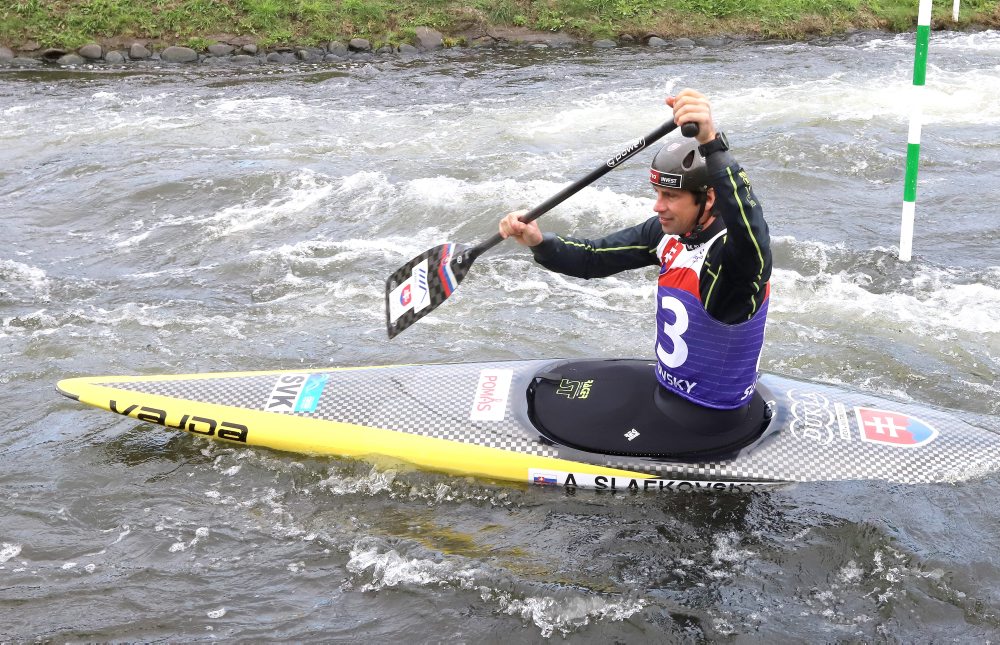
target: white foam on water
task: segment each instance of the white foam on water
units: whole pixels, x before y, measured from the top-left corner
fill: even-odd
[[[971,53],[983,55],[983,60],[990,60],[985,55],[993,54],[1000,55],[1000,30],[993,29],[973,33],[959,32],[935,32],[932,36],[932,42],[935,49],[968,51]]]
[[[382,259],[397,259],[408,254],[413,255],[414,247],[410,237],[390,237],[375,239],[364,239],[356,238],[340,240],[317,239],[305,240],[292,244],[285,244],[271,249],[261,250],[254,250],[249,253],[250,257],[262,257],[310,264],[322,269],[331,264],[352,261],[373,256]],[[427,239],[443,240],[444,233],[433,229],[427,234]]]
[[[588,135],[581,134],[595,128],[612,131],[628,131],[635,128],[635,114],[621,106],[654,106],[658,103],[663,106],[662,121],[668,120],[671,111],[663,103],[665,95],[656,90],[642,87],[642,89],[608,92],[570,101],[566,106],[556,110],[549,109],[539,110],[539,114],[533,119],[520,121],[517,126],[517,136],[530,141],[549,138],[561,139],[566,138],[576,142]],[[649,130],[657,126],[658,122],[650,121]],[[636,139],[646,132],[635,132]],[[633,141],[622,141],[622,148]],[[647,113],[643,118],[650,118]],[[609,158],[613,151],[609,150]]]
[[[180,113],[161,114],[149,111],[145,108],[136,110],[132,106],[116,104],[113,108],[99,102],[95,104],[80,103],[64,106],[60,114],[54,115],[47,121],[45,131],[39,131],[29,123],[27,131],[36,131],[42,142],[52,145],[64,145],[69,144],[90,145],[111,140],[125,143],[134,138],[136,132],[141,132],[146,138],[158,131],[172,131],[191,128],[198,123],[197,117]],[[101,113],[101,119],[91,118],[94,113]],[[178,135],[171,132],[170,137],[176,139]]]
[[[161,105],[174,94],[168,92],[152,93],[128,93],[124,94],[111,91],[99,91],[92,94],[90,97],[104,109],[114,106],[127,107],[132,107],[144,105]]]
[[[7,317],[0,320],[0,327],[6,330],[16,330],[21,329],[26,330],[33,336],[44,336],[52,333],[61,326],[60,319],[49,313],[47,309],[42,309],[33,312],[13,317]]]
[[[201,220],[198,216],[188,214],[176,216],[168,214],[163,214],[148,229],[141,230],[146,224],[141,220],[132,225],[131,229],[138,232],[125,238],[123,232],[112,232],[106,236],[107,240],[114,243],[115,249],[126,249],[138,246],[147,239],[157,230],[170,227],[181,227],[197,225]],[[167,273],[164,275],[182,275],[195,269],[182,267],[167,270],[181,273]],[[139,277],[157,275],[158,272],[135,274]],[[83,239],[89,239],[89,235],[82,235]]]
[[[368,124],[377,121],[383,121],[398,116],[394,113],[386,110],[372,109],[363,109],[361,110],[353,110],[339,113],[338,116],[355,125]]]
[[[599,310],[620,310],[625,306],[634,309],[645,309],[652,310],[655,290],[655,283],[637,276],[625,277],[605,277],[598,283],[569,278],[560,274],[552,274],[546,277],[553,281],[557,292],[575,294],[587,307]]]
[[[391,492],[397,476],[396,471],[391,470],[381,471],[373,466],[368,474],[359,478],[345,478],[332,467],[328,472],[328,477],[320,481],[317,485],[335,495],[354,495],[359,494],[367,496],[373,496],[386,492]]]
[[[223,237],[236,233],[248,231],[294,217],[303,213],[310,214],[317,210],[318,205],[330,195],[334,188],[332,183],[309,170],[302,170],[288,179],[286,186],[281,181],[275,189],[281,194],[264,204],[255,203],[254,201],[225,208],[204,220],[207,232],[214,237]]]
[[[829,322],[852,320],[891,323],[928,335],[939,336],[945,333],[976,334],[988,350],[991,342],[1000,342],[1000,265],[974,269],[914,264],[902,268],[896,260],[894,249],[875,249],[854,251],[841,244],[834,245],[784,236],[772,237],[772,243],[788,247],[799,270],[775,269],[772,278],[771,311],[818,319],[836,310],[837,316]],[[998,343],[995,352],[1000,352]]]
[[[195,530],[195,535],[188,543],[181,540],[174,542],[169,548],[169,553],[182,552],[198,544],[203,539],[208,537],[211,531],[206,527],[200,527]]]
[[[464,106],[459,106],[452,103],[441,103],[439,104],[421,104],[417,109],[411,108],[406,111],[406,115],[411,117],[415,116],[426,117],[436,116],[440,113],[453,112],[456,108],[460,108],[464,110]]]
[[[243,329],[247,324],[244,319],[220,314],[208,316],[192,312],[187,308],[169,303],[160,304],[126,303],[121,306],[111,309],[89,306],[85,308],[67,309],[56,316],[43,309],[28,315],[20,316],[16,319],[28,329],[32,330],[32,336],[46,335],[65,327],[70,334],[72,328],[86,328],[88,335],[98,334],[104,336],[111,335],[114,330],[132,325],[159,330],[165,335],[169,334],[171,326],[194,332],[211,329],[213,334],[223,334],[234,339],[245,340]],[[5,319],[2,324],[5,328],[11,325],[12,319]]]
[[[399,194],[399,187],[391,182],[388,176],[382,172],[365,170],[338,179],[339,183],[333,190],[332,196],[337,198],[337,206],[341,209],[334,216],[348,221],[369,218],[389,219],[389,215],[402,198]]]
[[[925,124],[970,124],[993,125],[1000,123],[1000,102],[994,99],[1000,92],[1000,65],[990,69],[965,69],[958,73],[931,65],[923,89],[915,90],[912,83],[912,69],[901,63],[897,68],[876,70],[874,74],[862,80],[839,71],[821,79],[743,89],[737,94],[721,93],[713,103],[713,110],[720,122],[739,124],[741,128],[761,122],[784,122],[791,123],[831,121],[848,122],[892,119],[903,128],[909,121],[916,95],[919,90],[924,106],[921,122]]]
[[[0,296],[7,290],[17,290],[17,292],[23,292],[34,301],[50,302],[51,298],[51,281],[44,270],[14,260],[0,259]]]
[[[131,534],[132,530],[129,525],[122,525],[117,538],[109,545],[114,545],[119,543],[126,537]],[[108,529],[108,532],[118,530],[117,528],[113,529]]]
[[[0,110],[0,121],[4,126],[0,132],[0,141],[7,141],[9,147],[15,147],[22,144],[25,137],[30,137],[39,129],[34,114],[34,105],[17,105]]]
[[[449,587],[461,589],[478,589],[481,599],[495,604],[499,613],[515,616],[538,627],[543,637],[547,638],[558,632],[565,636],[599,620],[623,621],[641,610],[647,605],[642,599],[620,598],[594,594],[567,592],[559,596],[545,595],[519,597],[507,591],[501,591],[482,584],[480,580],[490,576],[489,572],[474,566],[467,566],[454,559],[438,560],[408,557],[393,549],[384,550],[367,538],[355,544],[350,553],[347,569],[354,577],[368,580],[359,588],[363,591],[379,591],[387,588],[410,587]]]
[[[440,213],[454,213],[461,216],[463,222],[468,221],[483,225],[492,231],[507,212],[519,209],[529,209],[541,203],[568,186],[571,181],[555,181],[551,179],[485,178],[475,180],[438,176],[407,181],[400,186],[399,201],[415,208]],[[540,223],[542,229],[572,234],[578,226],[594,235],[601,236],[612,230],[640,222],[652,216],[653,193],[637,197],[631,194],[624,194],[607,187],[588,186],[548,213]],[[641,195],[647,185],[645,173],[636,174],[636,193]]]
[[[906,593],[904,580],[910,576],[921,577],[921,572],[908,566],[908,555],[890,547],[885,547],[885,550],[879,549],[875,551],[872,557],[872,565],[866,578],[877,586],[871,595],[881,604],[885,604],[902,594]]]
[[[854,560],[851,560],[841,568],[838,574],[838,578],[842,583],[851,584],[855,584],[859,582],[863,579],[864,571]]]
[[[901,282],[899,290],[879,293],[869,290],[871,278],[866,274],[843,271],[832,274],[803,275],[791,270],[775,269],[772,275],[772,289],[771,312],[821,319],[836,310],[836,320],[864,321],[868,326],[903,326],[916,332],[940,338],[950,332],[978,334],[987,338],[1000,336],[1000,286],[981,283],[963,284],[957,281],[961,276],[960,270],[925,269],[913,279]],[[906,293],[929,282],[938,283],[932,290],[921,289],[916,293]]]
[[[356,576],[371,579],[361,587],[361,591],[372,591],[401,586],[448,586],[471,589],[480,570],[473,568],[464,568],[449,560],[437,561],[426,559],[404,557],[394,550],[382,552],[376,546],[369,546],[359,543],[352,548],[346,570]]]
[[[499,612],[518,617],[538,627],[543,638],[549,638],[557,632],[564,637],[587,626],[592,622],[607,620],[618,622],[623,621],[642,610],[647,605],[642,599],[618,599],[595,595],[570,595],[565,597],[541,596],[531,596],[518,599],[509,593],[482,587],[480,589],[483,600],[497,603]]]
[[[929,45],[929,52],[932,57],[935,50],[954,50],[967,51],[971,54],[987,55],[993,53],[1000,53],[1000,31],[994,30],[986,30],[981,32],[971,33],[944,31],[936,31],[931,34]],[[889,47],[902,49],[911,53],[915,47],[914,32],[899,34],[885,38],[872,39],[859,46],[850,46],[866,51],[881,51]]]
[[[196,102],[196,107],[209,113],[213,119],[228,123],[254,123],[258,124],[276,121],[283,123],[313,119],[317,117],[321,107],[313,102],[290,96],[261,96],[251,98],[243,97],[239,98],[203,99]]]
[[[0,544],[0,565],[19,555],[22,549],[22,545],[14,543],[5,543]]]
[[[466,207],[472,194],[478,187],[460,179],[444,176],[419,178],[407,181],[402,187],[404,194],[404,199],[413,200],[426,207],[437,208],[459,208]]]
[[[714,537],[715,546],[711,554],[713,568],[708,571],[709,576],[715,578],[727,578],[731,576],[734,570],[742,570],[750,559],[756,555],[753,551],[739,548],[740,535],[735,532],[728,532]]]
[[[337,201],[335,208],[342,211],[332,216],[351,221],[374,221],[374,228],[402,212],[413,225],[405,237],[383,233],[375,240],[368,241],[367,248],[405,248],[410,257],[434,245],[449,242],[470,242],[478,240],[455,239],[456,232],[463,227],[472,225],[492,233],[500,220],[507,212],[521,208],[528,209],[544,201],[567,186],[569,182],[547,179],[494,178],[484,170],[481,179],[441,175],[412,179],[394,185],[384,173],[364,171],[340,179],[331,196]],[[652,193],[639,197],[621,193],[607,187],[586,187],[578,194],[546,215],[542,229],[572,234],[577,226],[586,227],[583,232],[598,235],[642,221],[652,215]],[[527,156],[520,160],[523,165],[543,164],[542,158]],[[644,175],[636,179],[636,192],[641,196],[646,186]],[[304,243],[320,250],[325,239]],[[559,174],[558,168],[546,168],[546,175]],[[366,242],[350,240],[359,248]],[[334,243],[345,244],[349,240],[338,240]]]
[[[336,193],[341,194],[357,192],[369,193],[380,188],[391,186],[387,176],[383,172],[377,171],[362,171],[340,178],[341,185],[336,188]]]

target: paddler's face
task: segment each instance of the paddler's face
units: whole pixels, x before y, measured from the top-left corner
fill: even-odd
[[[656,199],[653,209],[658,216],[664,234],[683,235],[693,230],[696,225],[700,208],[692,191],[670,188],[666,188],[653,185],[656,195]]]

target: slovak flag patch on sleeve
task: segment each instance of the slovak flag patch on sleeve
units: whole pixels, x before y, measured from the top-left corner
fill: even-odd
[[[863,407],[855,407],[856,415],[862,440],[868,442],[903,447],[918,447],[928,444],[938,436],[938,431],[928,424],[912,416],[896,412]]]

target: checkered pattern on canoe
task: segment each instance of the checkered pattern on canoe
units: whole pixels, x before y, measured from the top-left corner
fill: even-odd
[[[800,382],[766,375],[762,381],[776,397],[778,406],[771,428],[777,430],[750,451],[728,461],[703,463],[680,463],[662,462],[650,464],[644,471],[664,479],[767,481],[883,480],[900,483],[923,483],[961,480],[1000,467],[1000,437],[970,425],[946,412],[913,404],[901,404],[863,393],[842,390],[818,384]],[[938,436],[925,447],[905,447],[863,441],[853,410],[855,406],[894,410],[915,415],[938,430]],[[799,397],[805,391],[817,394],[831,406],[835,403],[843,405],[847,413],[845,432],[840,432],[834,417],[830,417],[830,439],[825,442],[797,435],[792,429],[795,417],[789,396],[793,389]],[[605,465],[636,470],[635,463],[627,459],[612,459]]]
[[[173,379],[169,377],[159,380],[98,384],[117,389],[173,398],[247,409],[262,409],[274,387],[277,378],[276,373],[268,375],[218,377],[207,374],[205,378],[187,379]]]
[[[523,427],[511,408],[522,408],[527,382],[521,387],[516,377],[508,398],[506,415],[503,421],[471,421],[470,414],[481,370],[499,364],[453,364],[336,370],[324,373],[328,378],[315,412],[290,412],[294,415],[385,429],[541,456],[558,456],[557,449],[537,441],[538,433]],[[163,380],[108,384],[119,389],[247,409],[263,410],[279,377],[292,372],[274,373],[263,375],[213,377],[179,380]],[[523,378],[529,378],[535,370],[527,369]]]
[[[548,369],[553,361],[523,361],[504,363],[456,364],[326,371],[329,378],[315,412],[294,414],[503,449],[515,452],[584,462],[672,479],[763,482],[868,479],[915,483],[964,479],[974,471],[988,472],[1000,466],[1000,438],[987,431],[975,428],[949,414],[922,406],[904,405],[869,395],[767,375],[762,381],[774,395],[778,409],[771,426],[778,430],[748,453],[726,461],[706,463],[683,463],[594,454],[543,443],[523,414],[524,392],[533,374]],[[120,389],[262,411],[281,373],[255,375],[162,380],[107,384]],[[925,448],[908,448],[863,442],[852,412],[855,405],[913,413],[937,429],[940,434]],[[795,414],[790,396],[792,391],[809,394],[826,405],[841,404],[848,413],[847,430],[825,442],[798,435],[793,430]],[[494,422],[469,420],[481,369],[513,369],[514,375],[504,421]],[[829,431],[836,431],[836,423],[829,416]]]

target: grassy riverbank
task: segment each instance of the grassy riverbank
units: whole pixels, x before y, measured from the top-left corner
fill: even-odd
[[[32,42],[43,47],[75,47],[92,41],[111,42],[142,40],[199,46],[215,41],[215,35],[243,36],[262,45],[295,44],[305,45],[360,36],[378,43],[412,42],[415,26],[429,26],[445,34],[447,44],[462,44],[503,30],[526,29],[544,32],[563,32],[580,39],[656,34],[664,38],[724,33],[789,38],[840,32],[854,28],[904,30],[914,27],[918,0],[6,0],[0,8],[0,43],[16,48]],[[959,26],[1000,26],[1000,4],[995,0],[964,0]],[[935,23],[951,26],[951,3],[936,3],[934,15]]]

